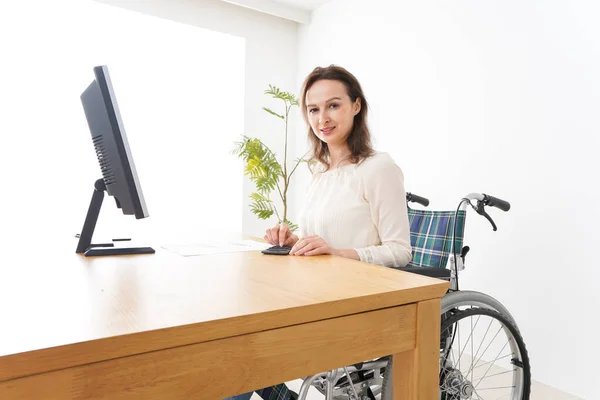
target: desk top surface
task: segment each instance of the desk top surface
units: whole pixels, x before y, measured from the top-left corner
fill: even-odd
[[[72,248],[55,247],[3,259],[0,272],[0,381],[33,373],[166,348],[222,338],[441,297],[447,291],[448,283],[383,267],[331,256],[305,257],[263,255],[259,252],[245,252],[187,257],[181,256],[160,248],[152,255],[97,257],[84,257],[74,253]]]

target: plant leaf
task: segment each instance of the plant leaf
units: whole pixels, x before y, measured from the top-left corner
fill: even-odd
[[[269,198],[262,194],[257,192],[256,192],[249,194],[249,198],[255,201],[255,202],[272,203],[272,202]]]
[[[264,110],[271,114],[284,120],[285,120],[285,118],[284,116],[277,113],[266,107],[263,107],[263,111]]]
[[[283,222],[287,224],[291,232],[294,232],[299,228],[298,225],[286,219]]]
[[[246,163],[244,174],[250,178],[255,184],[259,192],[267,194],[276,188],[279,180],[283,175],[282,168],[275,155],[271,150],[258,139],[252,139],[244,136],[242,141],[236,143],[234,150],[238,157],[244,159]]]
[[[255,156],[247,160],[247,164],[245,168],[245,174],[249,176],[252,179],[257,179],[266,175],[265,167],[263,165],[263,161],[259,157],[255,155]]]
[[[261,219],[268,219],[273,215],[274,211],[272,204],[270,202],[259,201],[255,200],[250,204],[251,211]],[[257,193],[252,193],[255,194]]]
[[[269,89],[267,90],[265,90],[265,94],[269,94],[273,96],[273,97],[277,97],[279,95],[280,91],[281,90],[277,87],[270,84],[269,85]]]
[[[277,87],[270,84],[269,85],[269,89],[264,92],[266,94],[270,95],[274,98],[280,99],[286,102],[289,102],[291,106],[292,105],[298,105],[298,100],[295,96],[295,95],[289,92],[283,92]]]
[[[264,176],[262,177],[258,177],[258,178],[254,180],[257,188],[260,192],[265,193],[269,193],[273,190],[274,190],[277,185],[277,179],[273,179],[275,178],[271,176]]]

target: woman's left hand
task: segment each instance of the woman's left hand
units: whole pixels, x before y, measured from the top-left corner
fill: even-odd
[[[312,235],[303,238],[297,241],[290,251],[290,255],[303,255],[307,256],[320,255],[333,254],[334,250],[328,244],[324,239],[316,235]]]

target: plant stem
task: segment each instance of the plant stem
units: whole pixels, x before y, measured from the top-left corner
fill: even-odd
[[[293,174],[301,162],[305,161],[305,156],[309,154],[310,150],[306,152],[302,158],[298,160],[298,161],[290,173],[288,177],[288,185],[290,181]]]
[[[284,196],[281,191],[279,184],[279,182],[277,182],[276,185],[277,185],[277,189],[279,193],[281,200],[285,202],[284,200]]]
[[[284,185],[283,200],[284,212],[283,210],[284,217],[284,221],[288,220],[287,219],[287,193],[289,182],[287,172],[287,156],[288,134],[288,124],[289,112],[291,105],[288,107],[287,101],[284,100],[286,109],[285,120],[285,136],[284,159]]]

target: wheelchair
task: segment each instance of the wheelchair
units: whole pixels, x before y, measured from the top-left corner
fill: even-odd
[[[531,381],[529,358],[523,339],[514,318],[500,302],[488,295],[480,292],[459,290],[459,272],[465,269],[465,259],[470,247],[463,245],[466,213],[469,206],[491,223],[493,230],[497,230],[496,224],[486,211],[486,207],[495,207],[506,212],[511,208],[509,202],[481,193],[472,193],[462,198],[456,211],[433,211],[411,208],[409,203],[416,203],[426,207],[430,204],[428,199],[409,192],[406,196],[410,226],[410,233],[413,256],[411,262],[405,267],[397,269],[450,281],[450,288],[441,301],[441,317],[439,391],[439,400],[489,399],[529,400]],[[310,387],[314,387],[329,400],[393,400],[393,388],[390,382],[393,366],[392,360],[389,356],[305,377],[298,394],[298,400],[305,400]]]

